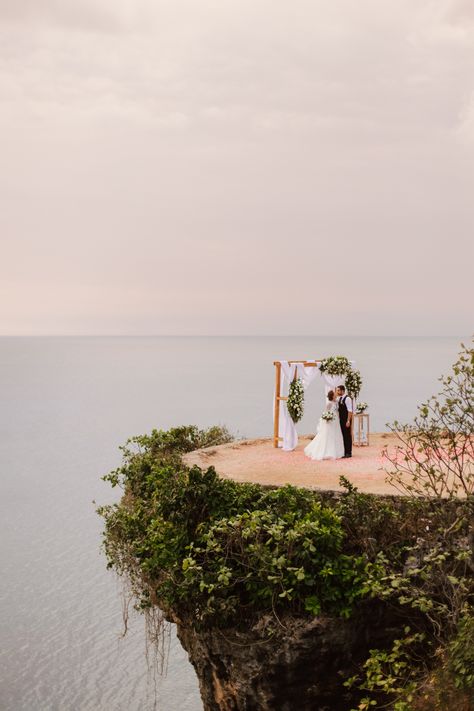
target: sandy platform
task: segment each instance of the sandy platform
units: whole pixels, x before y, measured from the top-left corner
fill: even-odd
[[[360,491],[381,494],[397,494],[401,493],[385,482],[386,473],[381,469],[384,463],[382,451],[385,446],[392,447],[395,439],[392,433],[370,434],[370,447],[353,447],[353,457],[349,459],[314,461],[309,460],[304,454],[303,449],[313,437],[301,435],[297,449],[292,452],[287,452],[274,448],[271,438],[239,441],[211,448],[197,450],[184,456],[187,465],[197,465],[203,468],[212,465],[221,476],[240,482],[252,482],[275,485],[291,484],[314,489],[325,489],[340,490],[339,478],[342,474],[353,483]]]

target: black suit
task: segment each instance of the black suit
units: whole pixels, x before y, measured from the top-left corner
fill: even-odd
[[[339,403],[339,417],[344,443],[345,456],[352,456],[352,428],[346,426],[348,418],[348,409],[346,405],[346,400],[348,396],[345,395],[340,398]]]

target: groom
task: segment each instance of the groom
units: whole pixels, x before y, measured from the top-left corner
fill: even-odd
[[[352,457],[352,430],[351,426],[353,414],[353,410],[352,399],[346,395],[344,384],[336,387],[336,393],[338,402],[339,418],[343,437],[345,454],[344,453],[344,458],[348,458]]]

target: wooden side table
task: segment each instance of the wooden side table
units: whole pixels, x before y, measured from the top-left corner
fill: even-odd
[[[363,413],[358,414],[354,414],[353,423],[354,423],[353,430],[353,442],[354,446],[369,446],[369,433],[370,429],[369,424],[369,414]]]

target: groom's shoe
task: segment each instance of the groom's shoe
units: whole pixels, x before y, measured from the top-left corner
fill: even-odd
[[[353,455],[345,454],[343,458],[351,458],[352,456]]]

